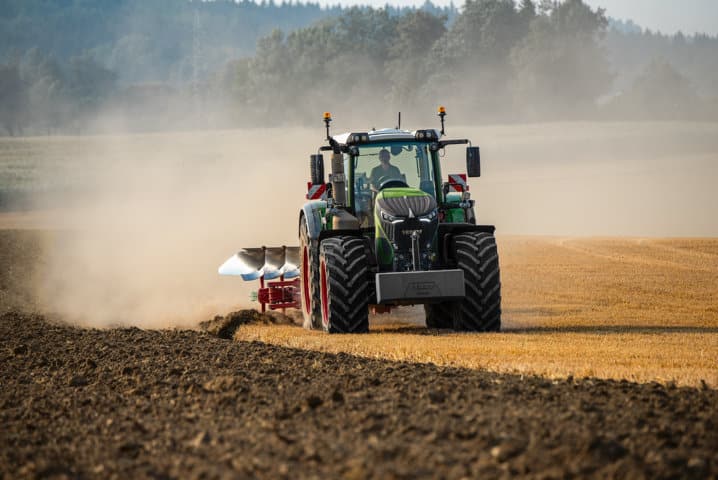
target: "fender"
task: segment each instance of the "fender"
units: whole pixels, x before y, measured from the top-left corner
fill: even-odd
[[[448,234],[452,235],[470,232],[482,232],[491,234],[495,234],[495,226],[491,225],[478,225],[467,223],[440,223],[438,228],[439,236],[444,236]]]
[[[306,221],[309,238],[313,240],[318,240],[321,232],[325,227],[322,223],[322,211],[327,209],[327,201],[316,200],[305,203],[299,213],[298,236],[299,236],[301,229],[301,222]]]

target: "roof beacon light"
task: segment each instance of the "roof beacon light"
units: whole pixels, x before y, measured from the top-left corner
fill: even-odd
[[[440,117],[441,121],[441,135],[443,136],[445,133],[444,122],[444,118],[446,115],[446,110],[444,106],[439,106],[438,109],[438,116]]]
[[[326,136],[327,140],[330,140],[329,127],[330,122],[332,121],[331,114],[330,112],[324,112],[323,117],[324,122],[326,127]]]

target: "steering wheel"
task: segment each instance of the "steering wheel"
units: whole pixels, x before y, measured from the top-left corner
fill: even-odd
[[[376,191],[380,191],[386,188],[393,188],[410,187],[407,183],[402,180],[399,180],[394,177],[389,176],[385,175],[379,178],[376,183],[378,186]]]

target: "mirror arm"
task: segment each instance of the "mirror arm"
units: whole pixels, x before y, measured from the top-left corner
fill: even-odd
[[[442,140],[438,142],[440,148],[442,148],[448,145],[468,144],[471,142],[467,139],[457,139],[455,140]]]
[[[348,146],[336,143],[336,146],[321,146],[318,151],[331,151],[335,153],[347,153],[349,148]]]

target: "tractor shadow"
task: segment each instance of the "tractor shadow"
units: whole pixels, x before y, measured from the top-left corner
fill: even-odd
[[[544,326],[528,327],[508,327],[501,333],[514,334],[551,334],[570,333],[603,335],[622,334],[718,334],[718,327],[684,326],[644,325],[568,325],[564,326],[554,326],[548,327]]]
[[[563,326],[506,327],[496,334],[511,335],[531,335],[578,334],[601,335],[641,334],[652,335],[714,334],[718,334],[718,327],[680,326],[638,325],[596,325],[592,326],[580,325],[567,325]],[[459,332],[449,329],[429,329],[422,325],[411,324],[403,325],[371,325],[370,334],[384,334],[389,333],[393,334],[439,336],[445,336],[459,333],[463,334],[486,335],[480,332]]]

